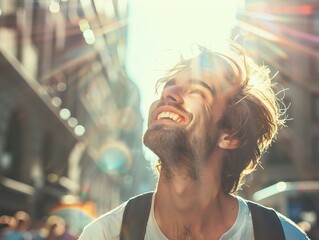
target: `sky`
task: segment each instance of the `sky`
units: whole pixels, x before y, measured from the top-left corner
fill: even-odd
[[[131,0],[129,7],[129,16],[127,68],[128,75],[137,85],[140,91],[141,97],[141,110],[144,121],[144,131],[146,128],[148,110],[151,103],[159,97],[155,93],[155,82],[180,58],[181,54],[186,58],[196,54],[195,47],[196,43],[216,51],[225,49],[235,18],[238,7],[243,7],[243,1],[239,0],[176,0],[172,1],[168,0]]]

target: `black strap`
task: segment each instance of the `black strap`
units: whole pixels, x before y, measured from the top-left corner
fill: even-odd
[[[254,233],[255,240],[285,240],[284,232],[279,218],[277,214],[273,209],[265,207],[253,202],[249,201],[247,201],[252,217]]]
[[[130,199],[125,207],[120,235],[120,240],[143,240],[146,232],[146,227],[151,207],[153,192],[149,192]],[[275,211],[271,208],[267,208],[251,201],[247,201],[252,217],[254,233],[255,240],[285,240],[283,229],[279,218]]]
[[[120,236],[120,240],[143,240],[146,232],[146,227],[151,207],[153,192],[150,192],[143,194],[130,199],[127,204],[124,211]]]

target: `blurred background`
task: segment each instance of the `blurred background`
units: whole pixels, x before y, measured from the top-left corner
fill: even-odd
[[[129,197],[154,189],[156,178],[152,171],[152,163],[155,157],[142,146],[141,140],[147,120],[147,110],[155,95],[154,83],[182,53],[186,57],[194,53],[193,44],[200,44],[217,51],[225,49],[227,39],[234,38],[246,47],[249,53],[260,64],[268,65],[278,84],[279,97],[284,98],[290,119],[287,123],[288,127],[280,130],[277,140],[263,157],[261,165],[248,179],[240,195],[275,208],[291,218],[310,234],[313,239],[319,239],[318,215],[319,211],[319,3],[314,0],[270,0],[212,1],[98,0],[0,0],[0,218],[1,234],[16,230],[26,232],[35,239],[75,239],[84,226],[94,218],[126,201]]]

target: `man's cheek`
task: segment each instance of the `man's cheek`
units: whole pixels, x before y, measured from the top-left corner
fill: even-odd
[[[153,116],[155,109],[156,111],[156,107],[158,104],[158,100],[154,102],[150,105],[149,109],[148,120],[148,125],[149,127],[153,118],[154,120],[154,116]]]

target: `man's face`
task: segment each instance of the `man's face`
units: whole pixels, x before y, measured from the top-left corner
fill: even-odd
[[[217,127],[217,123],[220,119],[224,110],[225,100],[219,93],[220,89],[220,82],[225,81],[223,74],[217,74],[206,71],[196,71],[191,68],[186,68],[167,81],[163,89],[160,99],[156,101],[151,105],[149,113],[148,128],[144,136],[144,144],[152,150],[161,160],[162,166],[170,175],[173,167],[185,167],[191,177],[195,180],[198,176],[197,166],[202,162],[206,161],[211,153],[215,149],[219,133]]]

